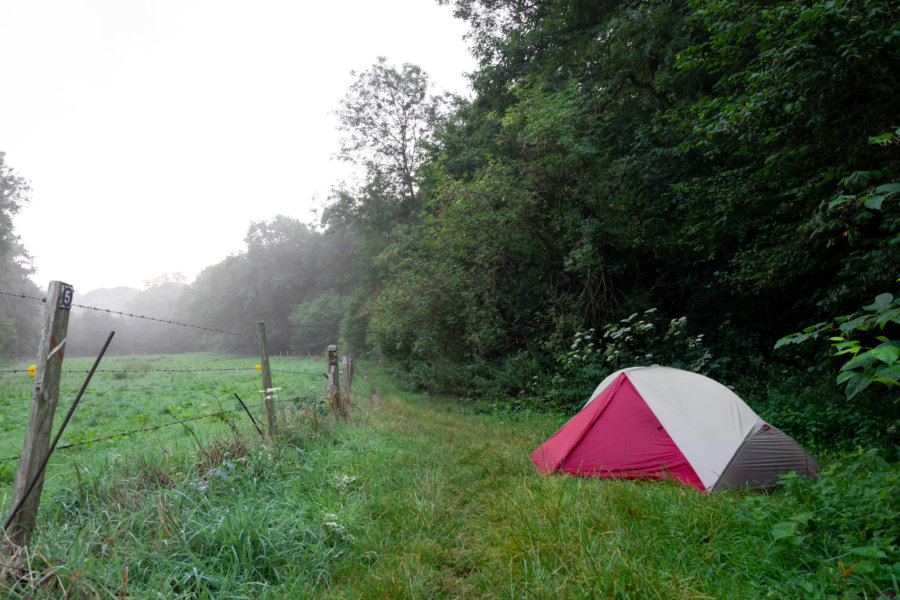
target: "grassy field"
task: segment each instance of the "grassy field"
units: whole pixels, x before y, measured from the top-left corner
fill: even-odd
[[[675,483],[602,480],[538,474],[527,455],[562,424],[566,417],[542,415],[505,416],[478,414],[458,404],[397,391],[387,376],[363,369],[356,379],[351,423],[338,423],[304,407],[282,411],[284,432],[274,444],[263,444],[255,433],[223,430],[207,437],[201,450],[182,434],[177,452],[150,432],[142,443],[99,445],[97,452],[70,455],[47,475],[55,484],[43,500],[36,537],[26,557],[29,570],[4,583],[8,597],[135,598],[629,598],[891,598],[900,591],[893,569],[900,570],[895,551],[898,469],[864,454],[826,472],[825,483],[789,479],[775,492],[706,494]],[[862,489],[846,484],[861,477],[873,483]],[[223,382],[212,395],[229,396],[232,390]],[[203,396],[190,391],[182,399]]]
[[[229,412],[239,407],[233,395],[237,393],[248,405],[258,421],[265,424],[265,416],[261,406],[261,375],[256,369],[258,358],[204,354],[104,358],[61,439],[60,445],[74,444],[165,424],[158,430],[81,445],[60,451],[51,458],[48,474],[60,468],[70,470],[68,465],[109,453],[129,453],[136,450],[177,453],[196,447],[198,441],[220,438],[232,431],[226,419],[246,429],[248,419],[243,412]],[[3,370],[19,372],[0,374],[0,458],[8,459],[21,452],[34,380],[25,371],[29,364],[4,365]],[[324,393],[324,363],[285,357],[272,357],[273,380],[281,400],[320,398]],[[53,431],[55,435],[95,358],[69,358],[65,361]],[[11,488],[17,462],[5,459],[0,464],[0,498],[6,499]],[[225,418],[188,420],[191,433],[175,419],[187,420],[225,411]],[[51,477],[47,482],[52,490],[56,480]]]

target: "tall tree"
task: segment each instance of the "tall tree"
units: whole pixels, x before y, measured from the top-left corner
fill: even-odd
[[[336,188],[323,220],[332,233],[351,232],[355,240],[354,251],[358,287],[348,300],[349,309],[341,327],[348,343],[358,351],[367,346],[368,317],[362,307],[388,275],[393,259],[381,258],[386,249],[403,240],[415,239],[409,230],[419,225],[422,202],[418,172],[428,155],[427,148],[447,104],[445,96],[431,94],[429,76],[416,65],[405,64],[398,68],[388,64],[384,57],[360,74],[343,99],[338,113],[341,130],[345,133],[339,157],[361,168],[360,180],[356,186]]]
[[[28,199],[30,187],[27,181],[13,170],[5,161],[5,153],[0,152],[0,291],[15,294],[35,295],[40,293],[37,288],[28,278],[33,272],[29,256],[14,232],[13,218]],[[23,300],[6,295],[0,295],[0,357],[25,356],[36,348],[40,314],[34,307],[23,305]]]
[[[366,185],[378,187],[378,197],[390,196],[396,206],[396,216],[402,219],[412,214],[417,208],[418,192],[415,173],[425,158],[425,143],[431,140],[444,103],[444,98],[429,94],[429,77],[419,66],[404,63],[399,69],[388,64],[386,58],[381,57],[368,70],[355,74],[357,78],[342,101],[338,114],[341,129],[345,134],[341,141],[340,158],[363,168]]]

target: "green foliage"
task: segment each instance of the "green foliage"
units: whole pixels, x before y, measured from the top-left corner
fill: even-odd
[[[838,384],[846,384],[846,395],[850,400],[873,383],[878,382],[890,387],[900,386],[900,341],[884,337],[885,328],[900,326],[900,300],[888,292],[877,296],[872,304],[863,307],[863,312],[842,316],[831,322],[810,326],[799,333],[788,335],[777,342],[775,348],[814,339],[828,332],[833,333],[829,338],[835,356],[849,357],[841,367],[837,379]]]
[[[869,594],[873,590],[896,594],[900,571],[900,562],[897,558],[900,547],[900,496],[895,492],[900,481],[900,463],[887,463],[873,451],[859,452],[824,466],[819,480],[789,475],[782,478],[783,500],[775,504],[770,496],[750,496],[738,501],[742,508],[740,520],[748,526],[755,526],[761,522],[774,523],[767,529],[772,549],[788,575],[782,586],[804,592],[804,597],[843,598]]]
[[[292,345],[293,349],[303,353],[322,355],[328,345],[338,343],[338,330],[340,322],[347,309],[347,298],[340,296],[335,290],[328,290],[313,299],[298,305],[290,315],[290,320],[294,327],[294,335]]]
[[[14,232],[13,218],[27,201],[30,188],[27,181],[5,163],[5,153],[0,152],[0,290],[10,294],[22,294],[34,297],[41,293],[28,278],[33,272],[29,256]],[[23,356],[37,346],[39,331],[39,313],[25,303],[30,301],[0,294],[0,358]]]
[[[900,442],[900,411],[892,404],[887,404],[882,394],[870,389],[849,401],[823,369],[806,370],[800,358],[792,357],[788,362],[766,364],[768,379],[751,372],[731,382],[736,392],[763,418],[787,432],[814,453],[850,451],[860,447],[881,447],[889,449]]]
[[[716,356],[715,374],[740,380],[749,368],[756,377],[772,378],[772,343],[801,324],[848,312],[898,277],[897,171],[896,70],[900,55],[897,14],[882,0],[747,3],[735,0],[589,4],[564,0],[532,4],[509,0],[456,0],[455,13],[469,22],[479,67],[472,77],[476,97],[459,103],[437,134],[418,177],[425,208],[420,223],[406,226],[399,242],[382,244],[372,266],[378,283],[368,287],[368,339],[384,357],[411,370],[419,386],[472,396],[474,389],[512,407],[525,387],[546,384],[540,369],[515,390],[486,383],[504,370],[483,368],[523,354],[536,358],[562,395],[551,403],[570,403],[617,364],[590,360],[546,362],[539,357],[575,331],[600,331],[626,314],[628,307],[658,306],[665,314],[684,315]],[[663,333],[620,350],[624,367],[661,354],[686,366],[700,357],[673,350]],[[883,356],[889,377],[892,349],[873,346],[854,365]],[[878,405],[869,395],[856,406]],[[828,431],[841,420],[829,415]],[[626,325],[606,329],[612,335]]]
[[[589,395],[608,374],[625,367],[660,365],[707,373],[715,366],[711,351],[703,345],[704,334],[690,335],[687,330],[687,319],[683,317],[665,320],[654,307],[641,313],[635,313],[615,323],[609,323],[598,333],[596,329],[575,332],[568,349],[555,354],[558,365],[554,373],[538,390],[552,405],[574,410],[583,405]]]
[[[182,319],[188,322],[223,330],[250,333],[254,331],[256,322],[265,321],[270,353],[290,350],[294,328],[289,319],[291,312],[298,306],[331,289],[343,294],[349,285],[345,278],[349,269],[347,255],[353,240],[344,230],[327,234],[321,233],[293,218],[278,216],[271,220],[251,224],[246,237],[247,249],[203,270],[186,294],[181,311]],[[205,335],[203,349],[216,348],[238,351],[246,351],[246,339],[235,336]]]

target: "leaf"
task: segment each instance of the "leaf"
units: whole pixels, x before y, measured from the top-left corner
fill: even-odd
[[[849,203],[857,200],[857,197],[853,195],[842,195],[829,202],[828,207],[829,210],[834,208],[840,205]]]
[[[896,362],[900,356],[900,348],[889,344],[884,344],[872,349],[869,353],[875,357],[878,360],[886,364],[890,365]]]
[[[892,294],[888,293],[884,293],[877,296],[872,304],[864,307],[864,309],[868,310],[872,310],[880,312],[885,310],[892,302],[894,298]]]
[[[883,330],[888,322],[892,322],[900,324],[900,305],[898,307],[890,310],[886,310],[875,318],[875,324]]]
[[[894,135],[894,134],[889,132],[889,133],[882,134],[877,136],[869,137],[868,142],[871,144],[886,144],[890,142]]]
[[[775,540],[779,540],[792,537],[797,535],[797,527],[798,523],[794,521],[786,521],[784,522],[780,522],[772,526],[771,531]]]
[[[872,194],[867,196],[866,195],[865,206],[873,210],[882,210],[882,205],[887,195],[885,194]]]
[[[875,193],[888,195],[900,193],[900,182],[894,182],[878,186],[874,191]]]
[[[873,349],[865,352],[858,354],[852,358],[841,367],[840,371],[847,371],[870,366],[878,359],[873,353]]]
[[[868,317],[864,315],[856,318],[852,320],[839,324],[839,330],[845,334],[857,329],[861,326],[866,323]]]
[[[845,390],[845,394],[848,399],[852,399],[856,395],[868,387],[872,382],[872,378],[864,374],[854,373],[850,379]]]
[[[895,381],[900,379],[900,365],[895,364],[893,365],[882,365],[877,368],[874,374],[874,380],[884,383],[888,383],[888,381]]]

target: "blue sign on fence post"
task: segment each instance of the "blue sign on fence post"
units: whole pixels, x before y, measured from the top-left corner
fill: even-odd
[[[74,287],[70,285],[62,283],[58,307],[61,308],[70,309],[72,305],[74,293]]]

